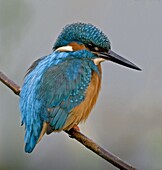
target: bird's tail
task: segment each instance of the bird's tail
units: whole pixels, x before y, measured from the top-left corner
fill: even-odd
[[[38,122],[33,125],[32,125],[28,127],[26,126],[25,141],[25,152],[30,153],[32,152],[38,141],[39,137],[40,136],[43,124],[41,121],[38,121]]]
[[[19,106],[20,104],[20,109],[22,117],[22,125],[25,124],[25,131],[26,131],[24,140],[25,142],[25,152],[30,153],[31,153],[37,143],[38,140],[43,126],[43,121],[40,115],[43,110],[41,106],[41,104],[40,100],[37,100],[36,96],[33,94],[35,94],[33,88],[29,88],[25,86],[24,86],[21,91],[20,96],[20,101]],[[27,85],[29,84],[24,84]]]

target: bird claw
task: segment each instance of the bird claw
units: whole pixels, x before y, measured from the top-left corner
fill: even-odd
[[[80,128],[76,125],[75,125],[68,131],[66,131],[69,135],[70,138],[74,138],[71,132],[71,134],[69,134],[70,130],[72,132],[73,131],[80,132]]]
[[[78,132],[80,132],[80,130],[79,126],[75,125],[71,128]]]

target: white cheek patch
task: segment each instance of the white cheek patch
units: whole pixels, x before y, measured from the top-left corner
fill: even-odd
[[[55,50],[56,51],[64,52],[69,51],[73,51],[73,50],[72,46],[62,46],[64,47],[60,47]]]
[[[97,58],[93,59],[93,60],[95,64],[96,65],[97,65],[102,62],[106,60],[102,58]]]

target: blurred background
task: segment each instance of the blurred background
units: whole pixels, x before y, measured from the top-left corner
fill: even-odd
[[[161,74],[162,64],[162,0],[102,0],[98,1],[54,0],[0,0],[0,69],[21,86],[26,71],[33,61],[40,57],[51,53],[53,44],[61,30],[66,24],[80,21],[94,24],[107,34],[111,42],[113,50],[141,67],[143,71],[139,72],[108,62],[103,63],[103,72],[102,89],[97,104],[85,124],[80,125],[81,131],[99,144],[133,165],[140,170],[162,170],[162,78]],[[24,153],[24,127],[20,126],[21,119],[18,104],[19,98],[7,87],[0,83],[0,170],[19,169],[27,170],[31,169],[36,170],[50,169],[61,170],[80,170],[89,169],[98,170],[117,169],[84,147],[76,141],[69,138],[64,132],[44,137],[31,154]]]

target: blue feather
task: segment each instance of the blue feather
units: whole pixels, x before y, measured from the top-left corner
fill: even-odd
[[[75,23],[66,26],[58,37],[55,44],[54,45],[53,49],[57,49],[59,47],[64,46],[74,41],[74,40],[78,42],[78,43],[81,42],[84,44],[91,44],[89,43],[95,44],[95,46],[103,48],[108,50],[109,48],[110,50],[110,42],[105,34],[100,30],[94,26],[90,24],[80,23]]]
[[[55,115],[56,116],[51,119],[50,120],[50,124],[52,127],[55,126],[55,130],[57,130],[56,125],[56,124],[59,120],[59,119],[64,111],[62,108],[59,108],[59,111],[58,109]],[[55,111],[55,110],[56,109],[52,110]],[[51,120],[52,120],[52,121],[51,122]]]
[[[86,50],[82,50],[79,52],[54,52],[51,54],[36,61],[29,69],[24,81],[20,95],[20,108],[22,115],[22,124],[25,124],[25,128],[26,132],[25,137],[25,151],[30,153],[34,148],[39,138],[42,128],[44,121],[49,122],[53,130],[60,130],[64,125],[68,116],[68,113],[75,107],[81,103],[84,99],[86,90],[91,80],[92,72],[93,71],[99,72],[97,66],[93,63],[92,59],[96,57],[95,55]]]

